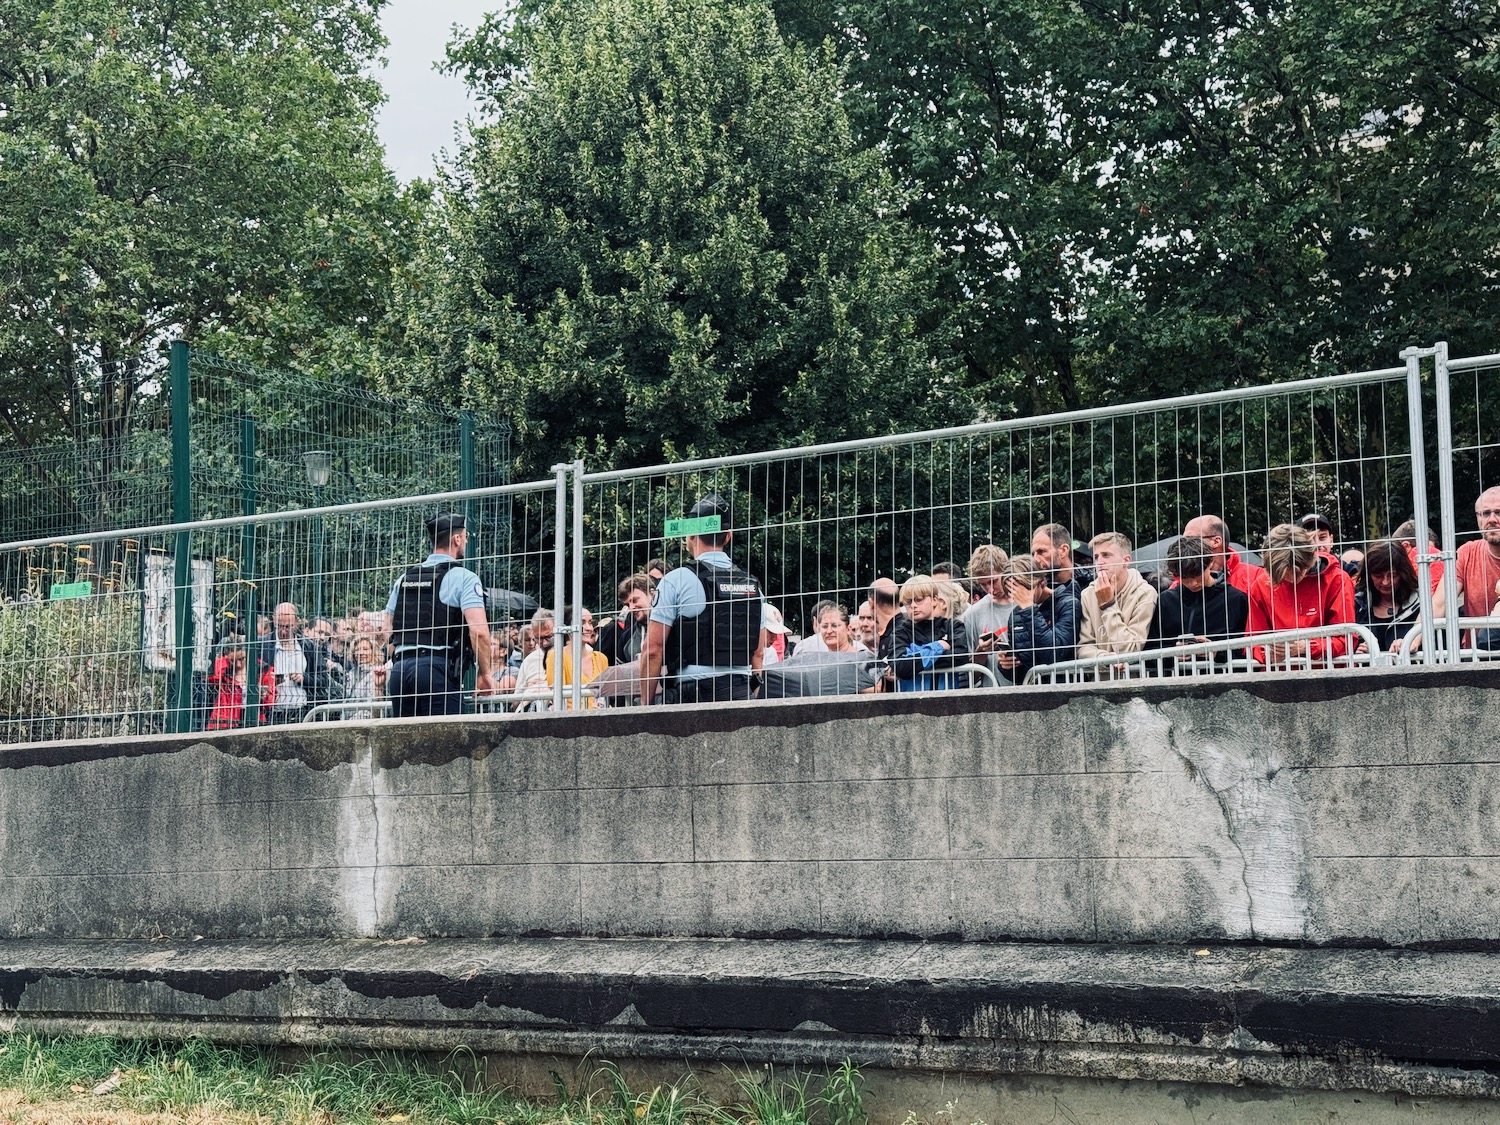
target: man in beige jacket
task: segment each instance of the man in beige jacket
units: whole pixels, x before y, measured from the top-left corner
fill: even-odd
[[[1141,650],[1147,637],[1157,601],[1157,590],[1130,566],[1132,545],[1125,535],[1107,531],[1089,541],[1097,569],[1097,578],[1081,595],[1081,623],[1077,656],[1081,659],[1109,654],[1130,653]]]

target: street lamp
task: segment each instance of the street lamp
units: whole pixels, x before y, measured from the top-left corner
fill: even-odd
[[[302,456],[306,478],[313,491],[314,507],[322,507],[322,492],[329,482],[332,469],[333,455],[330,450],[305,451]],[[323,552],[324,528],[322,515],[314,516],[314,561],[313,566],[314,596],[313,617],[314,621],[323,615],[322,597],[323,593]]]

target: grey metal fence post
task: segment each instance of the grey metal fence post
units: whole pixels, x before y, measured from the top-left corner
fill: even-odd
[[[566,604],[567,528],[567,477],[573,466],[560,462],[552,467],[556,482],[555,542],[554,557],[554,637],[553,645],[554,663],[553,704],[555,710],[562,710],[564,699],[562,661],[558,646],[559,636],[565,639],[564,614]]]
[[[572,573],[572,603],[575,608],[576,619],[573,623],[577,631],[570,637],[573,656],[572,706],[575,711],[581,709],[583,694],[583,653],[584,643],[581,621],[583,609],[583,484],[584,462],[580,459],[572,463],[573,485]]]
[[[258,726],[261,703],[258,624],[259,606],[257,594],[256,529],[254,524],[246,522],[241,531],[241,575],[246,583],[244,628],[247,658],[247,670],[242,721],[246,727]],[[257,509],[256,455],[256,424],[253,417],[246,415],[242,420],[241,446],[242,496],[243,516],[255,516]]]
[[[1456,565],[1456,515],[1454,491],[1452,419],[1450,389],[1448,344],[1440,340],[1433,348],[1437,422],[1439,489],[1440,552],[1445,564],[1442,580],[1446,618],[1453,623],[1446,631],[1447,660],[1452,664],[1460,660],[1461,632],[1455,625],[1463,612],[1457,596]],[[1425,534],[1425,529],[1419,529],[1419,535]]]
[[[193,715],[193,591],[191,557],[192,533],[184,530],[175,535],[174,578],[174,695],[169,729],[178,733],[191,731]],[[173,466],[173,519],[177,524],[192,521],[190,462],[190,357],[187,343],[179,339],[170,345],[169,365]]]
[[[1425,452],[1421,398],[1421,360],[1431,350],[1412,347],[1402,351],[1399,356],[1406,364],[1407,390],[1412,469],[1413,518],[1416,525],[1415,533],[1421,610],[1421,650],[1423,663],[1435,662],[1434,643],[1434,604],[1430,574],[1433,557],[1427,553],[1426,535],[1429,522],[1426,485]]]

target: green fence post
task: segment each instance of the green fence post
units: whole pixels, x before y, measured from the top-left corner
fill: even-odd
[[[175,639],[175,692],[170,730],[181,733],[191,730],[193,705],[192,535],[190,531],[179,531],[175,537],[174,611]],[[176,340],[171,344],[169,366],[172,432],[173,522],[186,523],[192,521],[192,505],[190,467],[190,354],[186,341]]]
[[[246,581],[245,614],[246,665],[247,669],[244,710],[242,720],[246,727],[258,726],[260,703],[260,670],[258,664],[258,609],[257,568],[254,524],[246,524],[242,529],[241,556],[241,576]],[[243,515],[255,516],[257,507],[256,460],[256,424],[254,418],[247,415],[242,420],[241,459]]]

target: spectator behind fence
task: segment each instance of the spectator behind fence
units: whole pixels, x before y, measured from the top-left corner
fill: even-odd
[[[1356,583],[1355,606],[1356,621],[1369,627],[1377,639],[1381,651],[1393,651],[1420,617],[1419,579],[1404,545],[1393,540],[1382,540],[1372,544],[1366,554]],[[1357,651],[1366,651],[1367,645],[1361,640]]]
[[[1167,553],[1166,566],[1174,581],[1173,586],[1159,594],[1148,637],[1147,648],[1160,648],[1179,643],[1199,643],[1237,638],[1244,635],[1249,611],[1249,595],[1220,578],[1211,568],[1215,558],[1214,546],[1203,538],[1185,535],[1172,544]],[[1155,670],[1160,676],[1176,674],[1176,660],[1156,663]],[[1215,662],[1226,662],[1232,653],[1225,651],[1214,654]]]
[[[342,690],[342,679],[335,680],[330,673],[331,662],[325,649],[310,638],[299,636],[300,623],[296,604],[284,601],[276,606],[273,616],[274,641],[262,647],[261,661],[273,671],[276,688],[274,702],[269,712],[269,721],[273,723],[293,723],[301,720],[309,708],[339,698]]]
[[[645,567],[645,573],[652,580],[653,585],[658,584],[664,576],[671,568],[665,559],[656,558],[648,561]]]
[[[1042,585],[1047,588],[1062,588],[1068,590],[1075,601],[1080,597],[1082,589],[1093,579],[1093,574],[1085,568],[1076,565],[1073,556],[1073,542],[1070,531],[1059,523],[1049,523],[1036,528],[1031,541],[1031,554],[1038,570],[1045,572],[1041,577]]]
[[[868,591],[874,617],[875,632],[877,639],[876,652],[883,659],[889,659],[892,654],[893,632],[896,619],[901,615],[899,600],[899,589],[894,581],[888,577],[882,576],[875,579]]]
[[[866,649],[873,653],[877,652],[879,640],[876,630],[874,613],[871,601],[867,599],[859,604],[856,614],[855,624],[858,637]]]
[[[942,561],[934,564],[931,570],[931,577],[940,581],[946,580],[953,581],[959,580],[965,577],[964,570],[956,562],[948,561]]]
[[[1311,536],[1314,547],[1320,552],[1336,557],[1336,538],[1331,521],[1322,513],[1310,512],[1301,517],[1297,525]]]
[[[362,635],[354,640],[351,647],[351,655],[354,663],[347,675],[345,699],[352,702],[376,701],[385,698],[389,668],[378,661],[373,639]],[[372,711],[350,711],[342,717],[349,718],[370,718]]]
[[[1034,666],[1074,660],[1076,649],[1078,602],[1069,585],[1049,587],[1054,571],[1038,566],[1033,556],[1010,558],[1007,568],[1007,590],[1014,604],[1007,635],[1008,647],[997,649],[997,663],[1008,678],[1018,684]]]
[[[1476,520],[1481,533],[1480,538],[1463,544],[1458,549],[1455,562],[1455,576],[1461,617],[1488,617],[1493,615],[1500,598],[1500,487],[1492,487],[1481,493],[1475,504]],[[1500,627],[1476,630],[1474,647],[1487,650],[1500,649]],[[1444,588],[1439,587],[1434,598],[1435,605],[1434,620],[1442,619],[1445,614]]]
[[[805,654],[829,652],[823,636],[820,623],[825,613],[832,609],[841,608],[836,601],[825,599],[819,601],[813,606],[809,618],[811,625],[809,634],[796,642],[795,652]],[[845,616],[847,624],[847,610]]]
[[[638,661],[644,644],[646,629],[655,583],[646,572],[629,576],[617,586],[617,596],[623,608],[618,615],[609,619],[600,629],[598,649],[614,665]]]
[[[248,684],[254,672],[250,667],[250,649],[242,632],[230,632],[223,637],[209,677],[210,709],[206,725],[209,730],[233,729],[245,724],[244,710]],[[269,667],[257,661],[261,721],[268,721],[275,694],[274,675]]]
[[[667,674],[662,697],[667,704],[750,699],[752,690],[751,676],[761,663],[762,610],[763,598],[758,580],[733,564],[727,552],[732,540],[730,503],[716,493],[709,493],[684,514],[690,521],[718,515],[720,530],[687,537],[691,563],[668,572],[658,585],[656,601],[650,613],[641,667],[642,702],[652,704],[664,666]]]
[[[1229,528],[1221,518],[1215,515],[1204,514],[1191,519],[1184,527],[1183,535],[1201,538],[1209,547],[1212,553],[1212,560],[1209,568],[1220,580],[1248,594],[1258,577],[1264,574],[1263,567],[1245,562],[1232,547]]]
[[[574,642],[570,634],[562,645],[554,643],[546,654],[544,662],[545,684],[550,688],[557,684],[558,666],[561,662],[565,709],[572,709],[571,688],[576,682],[587,688],[609,667],[609,660],[588,644],[588,632],[581,624],[587,611],[570,605],[565,607],[564,625],[580,622],[581,656],[578,666],[581,671],[574,675]],[[593,696],[585,693],[583,706],[593,707]]]
[[[1317,549],[1309,532],[1292,524],[1282,524],[1270,529],[1262,549],[1266,575],[1256,581],[1249,594],[1248,630],[1249,634],[1347,624],[1354,622],[1353,584],[1333,556]],[[1348,654],[1351,646],[1349,635],[1283,642],[1254,648],[1255,660],[1273,665],[1283,665],[1291,659],[1305,657],[1318,662]]]
[[[1013,608],[1005,587],[1005,572],[1009,559],[1007,553],[996,545],[984,544],[975,549],[969,561],[970,580],[983,595],[968,607],[963,616],[966,635],[973,653],[994,670],[993,652],[997,641],[1005,635]]]
[[[831,601],[819,602],[814,612],[821,648],[808,650],[835,653],[869,653],[868,649],[861,641],[854,637],[848,612],[843,605]],[[801,652],[812,638],[797,645],[797,652]]]
[[[555,624],[554,613],[547,609],[537,609],[530,621],[530,641],[533,647],[524,657],[516,675],[516,690],[520,692],[537,692],[547,687],[546,658],[554,646]]]
[[[1396,528],[1391,535],[1392,539],[1402,543],[1406,550],[1416,572],[1420,576],[1421,570],[1418,564],[1417,526],[1414,520],[1408,520]],[[1429,565],[1429,580],[1431,588],[1435,593],[1439,588],[1442,580],[1444,565],[1440,558],[1431,558]],[[1428,527],[1425,531],[1425,542],[1421,551],[1421,555],[1434,556],[1439,555],[1439,546],[1437,534]]]
[[[962,622],[949,615],[949,599],[953,584],[939,582],[929,575],[916,574],[901,586],[899,596],[902,613],[894,619],[892,637],[891,682],[897,691],[931,690],[956,686],[955,679],[947,670],[968,661],[968,647]]]
[[[1096,566],[1096,578],[1080,598],[1081,625],[1079,629],[1077,655],[1078,659],[1140,651],[1148,636],[1157,600],[1156,590],[1130,565],[1132,545],[1127,537],[1117,532],[1107,532],[1096,536],[1089,543]]]

